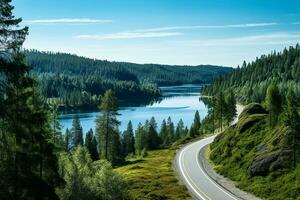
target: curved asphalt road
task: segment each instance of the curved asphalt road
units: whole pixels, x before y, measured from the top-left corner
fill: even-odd
[[[178,171],[188,188],[194,195],[197,199],[202,200],[235,200],[239,199],[232,194],[214,181],[207,174],[204,170],[199,161],[199,154],[200,150],[213,141],[216,135],[209,137],[190,144],[181,149],[177,154],[175,159]],[[237,108],[238,112],[238,116],[241,113],[242,107],[238,106]],[[234,120],[234,124],[235,122],[238,120]]]

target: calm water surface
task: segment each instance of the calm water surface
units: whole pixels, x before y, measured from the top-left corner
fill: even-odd
[[[207,110],[203,102],[199,100],[199,93],[201,89],[202,85],[183,85],[179,86],[161,87],[162,93],[163,96],[159,102],[156,102],[150,105],[137,107],[120,107],[119,113],[122,114],[118,118],[119,121],[121,121],[120,131],[124,131],[126,128],[130,119],[135,130],[139,122],[144,123],[148,118],[149,120],[153,115],[158,123],[158,127],[160,127],[162,120],[167,119],[170,115],[172,119],[176,126],[178,121],[182,118],[186,126],[191,126],[196,110],[198,110],[200,114],[201,118],[205,117]],[[66,128],[71,128],[73,116],[78,114],[85,134],[92,127],[95,131],[95,122],[96,116],[100,114],[100,112],[70,112],[68,113],[64,113],[60,115],[59,119],[63,127],[62,131],[65,132]]]

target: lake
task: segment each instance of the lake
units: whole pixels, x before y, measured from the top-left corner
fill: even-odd
[[[197,110],[199,111],[201,119],[207,114],[207,109],[204,104],[199,98],[200,92],[202,85],[196,85],[189,84],[185,85],[162,87],[161,86],[162,96],[159,101],[150,104],[145,106],[132,106],[120,107],[119,113],[122,114],[117,118],[121,123],[119,130],[124,132],[130,119],[135,130],[139,122],[144,123],[148,119],[154,116],[159,128],[164,118],[165,120],[170,116],[175,125],[181,118],[186,126],[190,127],[193,121],[194,115]],[[76,112],[70,112],[64,113],[59,116],[59,120],[63,128],[62,127],[63,134],[67,128],[71,129],[74,115],[79,115],[79,116],[84,133],[85,133],[91,128],[95,129],[95,119],[101,113],[96,111],[92,112],[91,111],[87,112],[78,111]]]

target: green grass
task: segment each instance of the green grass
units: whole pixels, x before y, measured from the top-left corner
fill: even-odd
[[[181,185],[176,177],[172,164],[176,151],[175,149],[165,149],[163,150],[148,151],[148,156],[144,158],[138,159],[133,159],[129,160],[130,164],[117,168],[116,171],[123,175],[129,184],[129,191],[132,196],[136,199],[141,200],[159,200],[172,199],[174,200],[191,199],[191,198],[185,186]]]

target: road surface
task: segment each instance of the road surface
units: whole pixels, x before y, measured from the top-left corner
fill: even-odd
[[[237,200],[240,198],[236,197],[209,177],[201,165],[201,162],[199,162],[199,154],[200,150],[213,141],[216,135],[209,137],[187,145],[180,150],[177,154],[175,159],[177,170],[184,182],[188,188],[194,195],[197,199],[202,200]],[[238,106],[237,109],[239,115],[244,107]],[[234,123],[238,122],[234,119]]]

